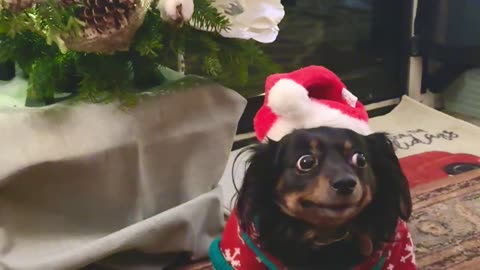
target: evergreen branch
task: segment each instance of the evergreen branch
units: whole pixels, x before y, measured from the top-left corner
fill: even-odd
[[[47,2],[33,6],[20,12],[13,12],[7,9],[0,9],[0,63],[13,59],[27,75],[29,82],[29,99],[35,98],[44,103],[52,103],[56,93],[73,93],[80,99],[87,99],[93,102],[107,102],[118,99],[124,104],[135,104],[135,94],[139,91],[163,83],[166,79],[160,71],[160,66],[177,69],[177,54],[184,51],[188,73],[210,77],[246,96],[262,87],[264,79],[267,75],[278,71],[277,66],[259,48],[254,42],[221,37],[218,32],[228,29],[229,20],[210,5],[212,0],[195,0],[195,11],[193,17],[195,28],[185,25],[179,28],[163,21],[157,9],[149,10],[142,25],[133,38],[130,50],[109,55],[104,55],[67,51],[62,43],[62,36],[81,34],[84,24],[75,17],[75,10],[78,6],[61,6],[54,0],[47,0]],[[211,31],[201,31],[194,28]]]
[[[165,23],[161,20],[159,12],[155,9],[150,9],[147,13],[143,24],[136,34],[133,43],[132,47],[143,56],[157,57],[159,53],[163,50],[164,46],[164,39],[163,32]]]
[[[18,34],[26,32],[32,32],[45,38],[47,45],[56,44],[62,52],[66,52],[66,48],[61,36],[64,35],[78,35],[83,27],[83,23],[75,17],[75,6],[65,7],[61,6],[54,0],[48,0],[43,4],[33,6],[20,12],[14,12],[8,9],[4,9],[0,11],[0,34],[5,34],[11,37],[14,37]]]
[[[211,4],[212,0],[194,0],[195,6],[195,10],[191,20],[193,24],[196,28],[202,29],[208,31],[219,32],[224,30],[228,30],[229,22],[228,18],[218,12],[216,8],[212,7]]]

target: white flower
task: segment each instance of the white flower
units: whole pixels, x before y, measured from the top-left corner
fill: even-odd
[[[182,23],[190,20],[193,14],[194,10],[194,4],[193,0],[158,0],[157,8],[160,12],[161,18],[166,21],[182,24]]]
[[[228,18],[230,23],[228,30],[221,31],[220,34],[225,37],[231,38],[248,39],[253,39],[262,43],[270,43],[276,40],[279,30],[278,24],[281,22],[285,14],[284,8],[280,0],[213,0],[211,5]],[[202,29],[200,30],[211,31],[211,29]],[[195,22],[190,23],[195,27]]]

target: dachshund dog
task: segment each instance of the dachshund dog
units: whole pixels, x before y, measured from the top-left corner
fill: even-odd
[[[408,185],[390,141],[384,133],[363,136],[347,129],[320,127],[320,128],[297,130],[287,135],[278,142],[271,141],[248,148],[252,153],[242,186],[238,193],[236,208],[227,224],[222,240],[217,244],[232,268],[255,270],[251,264],[234,260],[235,251],[239,254],[241,250],[235,246],[228,250],[229,242],[227,234],[235,230],[230,223],[234,223],[246,238],[241,240],[242,244],[250,244],[259,263],[263,259],[269,262],[263,269],[397,269],[405,270],[416,269],[412,243],[405,222],[411,216],[412,204]]]

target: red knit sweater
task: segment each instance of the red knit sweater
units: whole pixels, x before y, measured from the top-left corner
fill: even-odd
[[[241,231],[235,214],[232,214],[228,220],[222,237],[213,242],[210,248],[210,258],[216,270],[283,270],[287,269],[275,258],[260,249],[256,241],[258,235],[248,235]],[[377,252],[360,265],[354,268],[354,270],[416,270],[414,248],[411,237],[405,222],[399,220],[394,240],[390,243],[386,244],[382,250]],[[255,232],[253,225],[251,230]]]

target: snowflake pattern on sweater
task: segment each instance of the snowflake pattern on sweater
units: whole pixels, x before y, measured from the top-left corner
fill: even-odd
[[[227,222],[225,229],[221,238],[213,243],[210,249],[210,256],[215,270],[288,270],[278,259],[263,251],[256,243],[257,234],[248,235],[241,231],[236,215],[232,214]],[[373,269],[384,270],[417,270],[416,266],[414,249],[414,245],[406,223],[399,219],[394,240],[390,243],[385,244],[384,248],[373,255],[360,265],[352,270],[369,270]]]

